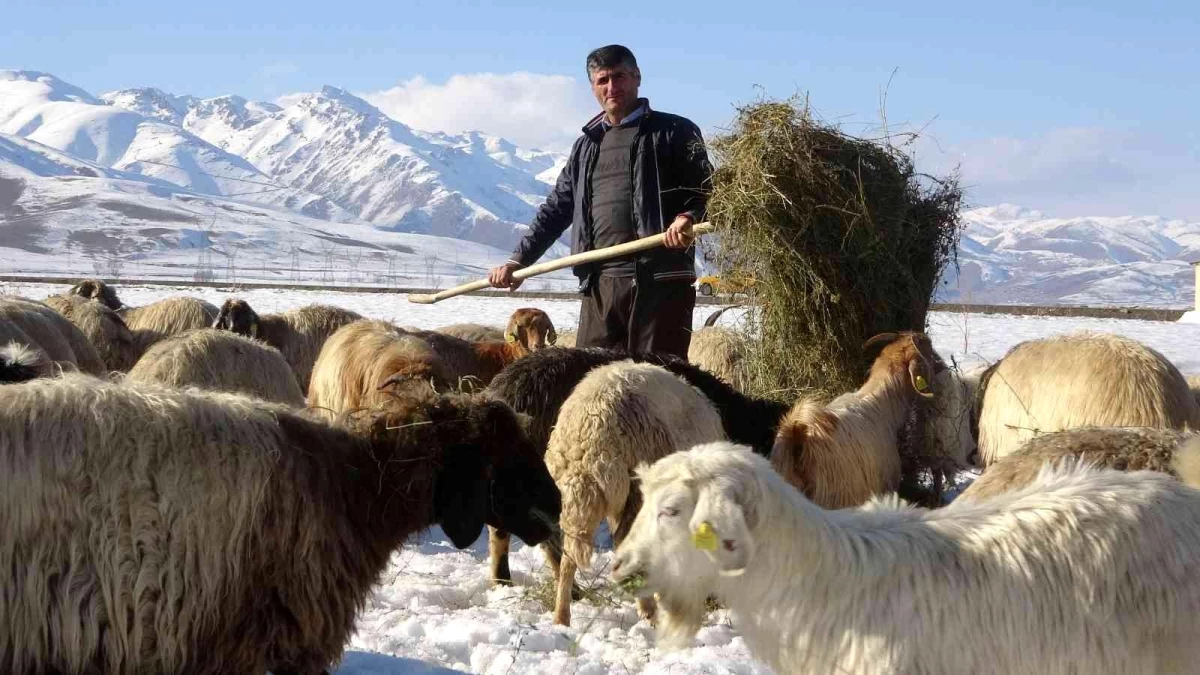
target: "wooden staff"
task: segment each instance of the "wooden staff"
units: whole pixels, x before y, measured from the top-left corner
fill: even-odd
[[[572,255],[517,270],[512,275],[515,280],[521,280],[581,264],[610,259],[664,245],[665,232],[622,244]],[[464,284],[433,294],[409,294],[408,301],[420,304],[431,304],[451,297],[491,287],[488,278]],[[706,221],[692,226],[690,230],[693,237],[713,232],[714,227],[711,222]]]

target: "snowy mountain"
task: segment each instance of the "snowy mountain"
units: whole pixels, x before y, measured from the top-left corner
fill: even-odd
[[[518,240],[566,160],[561,154],[520,149],[507,140],[475,132],[458,135],[422,132],[392,120],[365,101],[341,89],[327,86],[315,93],[292,96],[286,108],[232,96],[202,100],[186,96],[178,97],[153,89],[123,90],[102,96],[108,102],[156,119],[168,120],[220,148],[241,157],[265,173],[290,186],[323,195],[367,221],[385,229],[454,237],[509,248]]]
[[[966,228],[959,249],[959,275],[948,269],[939,298],[946,301],[1007,304],[1109,304],[1178,307],[1192,307],[1194,282],[1190,262],[1200,259],[1200,223],[1151,216],[1047,218],[1040,213],[1008,204],[965,211]]]
[[[282,185],[242,158],[222,150],[165,120],[184,100],[163,95],[145,103],[148,110],[152,108],[152,117],[108,104],[48,74],[28,71],[0,71],[0,132],[20,136],[90,162],[166,181],[194,191],[295,211],[321,219],[350,220],[354,217],[324,196]]]
[[[387,232],[364,223],[336,223],[192,191],[165,181],[79,159],[22,137],[0,133],[0,273],[30,275],[103,276],[190,280],[306,282],[396,286],[445,287],[481,277],[487,268],[506,259],[508,251],[470,242],[418,234]],[[568,271],[534,281],[534,289],[575,287]]]

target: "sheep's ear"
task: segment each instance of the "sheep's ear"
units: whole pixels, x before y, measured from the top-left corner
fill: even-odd
[[[519,333],[520,329],[517,316],[515,315],[511,317],[505,330],[505,340],[510,343],[518,341],[520,337]]]
[[[934,393],[930,388],[933,377],[931,370],[921,355],[917,354],[913,359],[909,361],[908,368],[911,383],[915,391],[921,396],[927,399],[934,399]]]
[[[755,518],[752,513],[748,513],[743,500],[737,498],[737,489],[722,481],[711,481],[700,488],[695,509],[689,524],[693,545],[702,550],[714,561],[721,575],[734,576],[742,573],[753,558],[756,546],[751,531]]]
[[[489,486],[483,460],[480,454],[469,448],[460,448],[449,455],[443,465],[436,485],[435,506],[442,529],[455,547],[461,549],[469,547],[479,536],[485,524],[489,500]]]

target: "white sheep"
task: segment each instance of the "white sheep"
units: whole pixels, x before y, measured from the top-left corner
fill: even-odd
[[[826,404],[807,398],[798,401],[780,424],[770,461],[777,471],[817,503],[827,508],[837,508],[861,504],[872,496],[894,491],[901,485],[901,467],[897,436],[908,418],[915,398],[934,399],[935,376],[945,367],[925,334],[905,332],[876,335],[866,342],[864,349],[884,345],[864,384],[856,391],[843,394]]]
[[[126,380],[133,382],[155,382],[178,388],[195,386],[207,390],[246,394],[295,407],[304,407],[305,399],[292,369],[278,350],[262,342],[227,331],[208,328],[201,328],[171,336],[153,345],[128,373]]]
[[[932,430],[938,451],[960,469],[972,466],[978,449],[977,440],[979,411],[977,405],[978,390],[983,374],[988,369],[988,364],[979,364],[963,369],[947,368],[935,374],[933,388],[937,395],[932,400]]]
[[[1023,342],[1012,348],[981,382],[983,392],[979,423],[979,451],[982,464],[988,465],[1013,452],[1036,434],[1086,426],[1141,426],[1180,429],[1200,429],[1200,409],[1181,372],[1160,353],[1132,339],[1117,335],[1082,332]]]
[[[981,502],[956,502],[937,510],[912,509],[893,497],[834,512],[814,505],[746,447],[716,442],[673,455],[638,471],[645,503],[613,564],[614,580],[644,597],[656,592],[667,614],[659,629],[663,644],[685,644],[701,623],[710,593],[732,610],[753,654],[781,672],[840,673],[1106,674],[1191,672],[1200,661],[1200,581],[1193,564],[1200,554],[1200,492],[1156,471],[1126,473],[1075,465],[1046,469],[1026,488]]]
[[[726,438],[720,414],[701,392],[678,376],[657,365],[620,361],[590,370],[563,403],[550,436],[545,457],[546,464],[562,495],[561,526],[564,552],[558,572],[554,622],[570,626],[572,588],[577,567],[590,564],[593,537],[601,521],[607,519],[615,542],[622,540],[636,510],[638,494],[632,487],[632,473],[639,462],[650,462],[698,443]],[[639,602],[639,613],[646,618],[653,617],[654,604],[645,598]]]

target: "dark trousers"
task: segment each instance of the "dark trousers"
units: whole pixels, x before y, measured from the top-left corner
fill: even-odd
[[[592,346],[624,349],[630,352],[651,352],[672,354],[686,360],[691,338],[693,313],[696,299],[696,289],[687,281],[656,282],[649,278],[596,276],[583,298],[576,344],[580,347]]]

